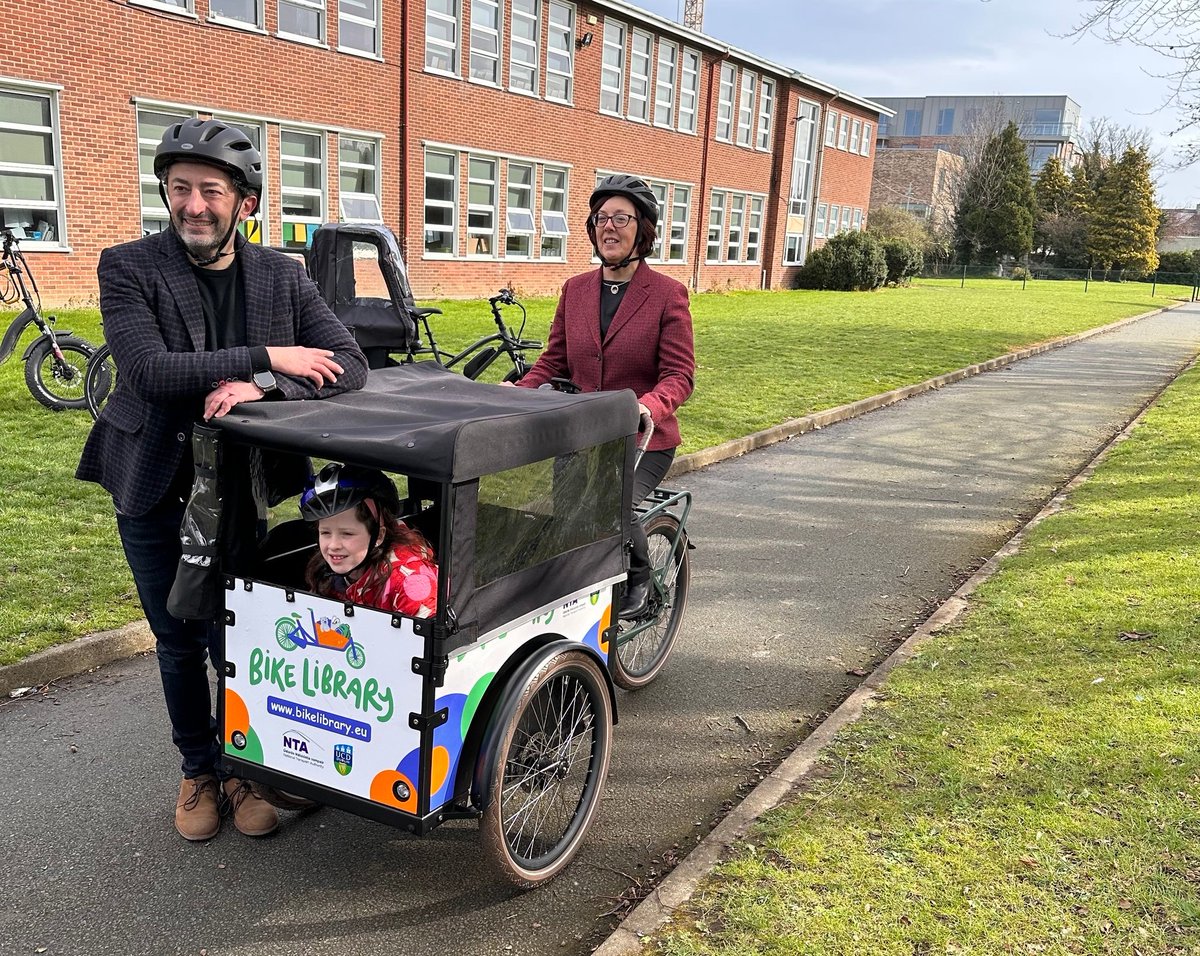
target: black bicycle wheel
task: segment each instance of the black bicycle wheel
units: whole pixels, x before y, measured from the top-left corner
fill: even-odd
[[[94,420],[98,418],[101,410],[115,387],[116,381],[116,367],[112,359],[110,346],[106,342],[93,354],[88,363],[85,381],[85,395],[88,409]]]
[[[81,409],[86,407],[85,380],[88,360],[97,348],[82,338],[69,336],[57,336],[57,342],[63,354],[62,363],[56,358],[48,338],[41,338],[34,346],[25,364],[25,378],[27,387],[40,404],[53,410]]]
[[[529,889],[561,873],[577,852],[601,797],[609,763],[613,712],[607,684],[597,662],[584,651],[567,650],[553,657],[539,668],[524,687],[519,705],[499,740],[500,751],[491,780],[485,782],[488,803],[481,819],[481,841],[490,863],[507,881]]]
[[[528,370],[527,367],[514,367],[505,374],[503,381],[513,383],[521,380]]]
[[[640,689],[655,678],[667,660],[680,629],[689,593],[690,566],[686,537],[681,536],[677,545],[671,549],[680,523],[671,513],[660,513],[652,518],[645,527],[649,546],[649,558],[652,576],[647,612],[641,620],[620,623],[614,640],[615,646],[610,652],[611,675],[617,686],[629,690]],[[637,633],[622,642],[622,633],[638,628]]]

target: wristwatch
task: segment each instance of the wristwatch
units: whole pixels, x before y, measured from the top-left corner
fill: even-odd
[[[277,390],[277,384],[273,373],[269,370],[253,372],[252,382],[263,391],[264,396],[268,395]]]

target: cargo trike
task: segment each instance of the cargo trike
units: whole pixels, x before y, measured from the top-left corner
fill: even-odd
[[[362,391],[316,401],[251,403],[197,431],[194,441],[199,491],[219,489],[223,460],[335,462],[381,469],[395,481],[404,521],[422,531],[434,548],[438,569],[436,613],[416,619],[306,592],[303,568],[316,547],[315,530],[298,517],[294,500],[275,503],[273,524],[252,558],[220,570],[224,640],[219,712],[225,760],[267,796],[317,801],[422,835],[450,819],[478,818],[484,852],[504,878],[530,887],[556,876],[575,855],[598,806],[608,768],[617,707],[614,686],[638,688],[658,674],[679,632],[688,586],[687,493],[658,490],[639,513],[650,535],[654,577],[650,605],[641,620],[617,621],[616,612],[626,577],[638,411],[632,392],[572,394],[480,384],[426,362],[375,371]]]

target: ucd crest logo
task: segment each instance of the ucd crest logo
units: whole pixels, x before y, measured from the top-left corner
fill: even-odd
[[[334,767],[340,775],[346,776],[351,772],[353,761],[353,750],[351,745],[343,744],[334,745],[333,752]]]

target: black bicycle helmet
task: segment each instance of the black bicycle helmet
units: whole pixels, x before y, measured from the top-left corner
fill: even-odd
[[[399,509],[399,499],[395,484],[382,472],[375,469],[332,462],[323,467],[320,473],[310,479],[308,487],[301,496],[299,509],[304,520],[314,522],[343,513],[370,499],[379,503],[395,514]]]
[[[244,133],[236,128],[216,119],[202,120],[193,118],[169,126],[156,149],[153,168],[156,176],[162,183],[170,165],[178,161],[206,163],[230,173],[239,191],[261,199],[263,176],[261,155]]]
[[[657,226],[659,215],[658,201],[650,187],[639,177],[623,174],[617,174],[606,177],[596,187],[589,200],[589,209],[594,208],[598,202],[610,196],[621,195],[629,199],[642,216],[649,220],[651,224]]]

